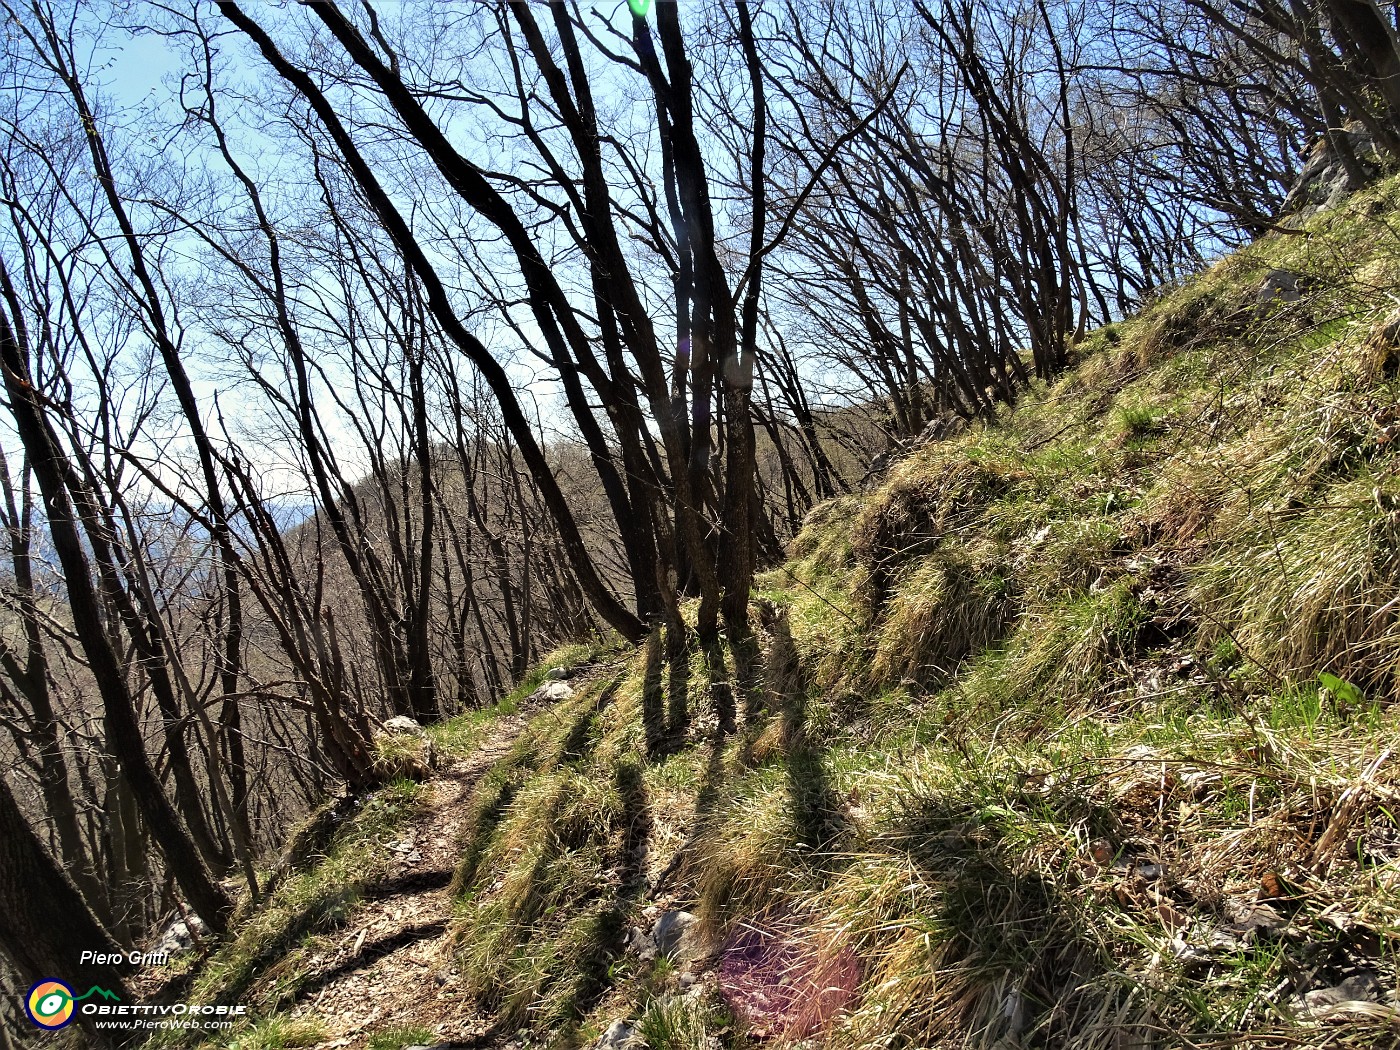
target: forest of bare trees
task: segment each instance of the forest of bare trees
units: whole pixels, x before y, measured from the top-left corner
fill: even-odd
[[[0,0],[5,26],[0,101],[0,519],[4,527],[0,646],[0,950],[25,984],[78,943],[134,944],[183,908],[220,933],[237,893],[260,894],[259,863],[297,817],[339,788],[375,785],[374,726],[394,713],[428,722],[494,701],[554,644],[608,630],[635,642],[660,629],[673,656],[748,629],[750,587],[815,504],[858,486],[875,459],[926,431],[1012,407],[1029,383],[1055,381],[1088,330],[1121,317],[1229,247],[1279,227],[1310,149],[1327,147],[1358,174],[1400,147],[1398,5],[1361,0],[925,0],[881,6],[819,0],[744,2],[379,4],[371,0],[295,5]],[[48,923],[26,920],[42,882]]]

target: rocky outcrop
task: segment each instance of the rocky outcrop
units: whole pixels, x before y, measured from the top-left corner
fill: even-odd
[[[1256,306],[1265,307],[1277,304],[1287,304],[1300,301],[1303,295],[1303,282],[1299,274],[1283,269],[1273,269],[1268,272],[1255,293]]]
[[[1329,133],[1318,141],[1311,150],[1297,181],[1290,191],[1281,210],[1282,215],[1294,220],[1305,219],[1323,210],[1336,206],[1348,196],[1361,189],[1397,166],[1395,157],[1380,147],[1369,131],[1356,125]]]

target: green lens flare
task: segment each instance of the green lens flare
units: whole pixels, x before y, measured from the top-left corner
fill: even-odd
[[[645,18],[652,4],[652,0],[627,0],[628,6],[634,16],[641,18]]]

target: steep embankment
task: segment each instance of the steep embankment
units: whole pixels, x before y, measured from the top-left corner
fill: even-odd
[[[806,1038],[834,1047],[1376,1046],[1396,1044],[1400,898],[1400,408],[1400,215],[1391,181],[1310,222],[1304,234],[1267,238],[1083,344],[1074,373],[997,419],[912,453],[872,492],[821,507],[755,599],[756,634],[670,659],[660,636],[640,650],[555,658],[595,665],[577,696],[530,718],[510,751],[476,782],[463,815],[448,936],[455,983],[425,992],[468,1004],[514,1038],[569,1046],[629,1032],[653,1048],[744,1046],[759,1038]],[[268,958],[248,980],[264,991],[308,964]],[[362,910],[334,914],[332,941],[349,938]],[[397,1033],[369,1045],[386,1048],[429,1035]],[[738,732],[716,731],[727,710],[737,712]]]

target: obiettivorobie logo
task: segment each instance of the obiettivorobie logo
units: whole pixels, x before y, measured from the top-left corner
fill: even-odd
[[[25,999],[25,1008],[30,1021],[41,1030],[56,1031],[67,1026],[80,1016],[98,1028],[133,1029],[185,1028],[194,1029],[217,1029],[231,1027],[235,1020],[247,1016],[247,1005],[194,1004],[186,1002],[154,1004],[122,1003],[119,995],[107,989],[94,985],[81,995],[77,995],[68,983],[55,979],[44,979],[33,985]]]
[[[97,996],[110,1002],[120,1001],[115,993],[95,985],[81,996],[75,994],[70,986],[60,980],[46,979],[38,982],[30,989],[25,1003],[27,1015],[33,1024],[42,1029],[49,1030],[61,1029],[71,1023],[77,1011],[77,1004],[92,997]]]

